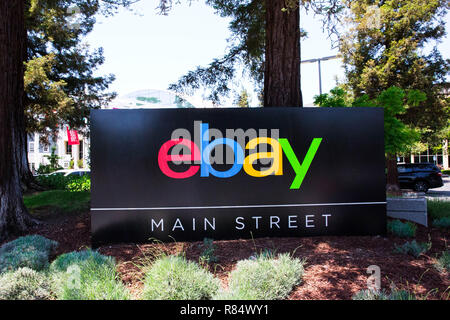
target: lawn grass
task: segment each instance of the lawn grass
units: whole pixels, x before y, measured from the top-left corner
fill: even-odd
[[[64,190],[51,190],[29,195],[24,195],[24,202],[29,211],[33,214],[38,215],[42,215],[45,211],[45,215],[63,213],[75,213],[88,210],[90,205],[90,192],[72,192]]]
[[[431,220],[441,219],[442,218],[446,217],[450,217],[450,201],[436,200],[427,200],[428,212],[428,214]]]

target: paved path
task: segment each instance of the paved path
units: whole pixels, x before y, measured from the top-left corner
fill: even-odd
[[[443,200],[450,201],[450,177],[446,176],[442,177],[444,184],[445,185],[439,188],[431,189],[426,193],[426,197],[429,198],[438,198]]]

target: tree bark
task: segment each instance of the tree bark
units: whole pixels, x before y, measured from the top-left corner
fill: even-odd
[[[19,175],[21,183],[21,187],[23,192],[38,191],[42,191],[46,189],[38,184],[31,171],[28,160],[28,152],[27,148],[28,144],[28,139],[27,135],[26,130],[24,130],[17,142],[18,148],[20,148],[20,152],[18,165]]]
[[[24,0],[9,0],[0,2],[0,240],[3,240],[14,234],[20,234],[24,232],[35,222],[29,214],[23,202],[20,178],[21,149],[23,145],[20,141],[25,130],[24,121],[23,95],[24,89],[23,79],[24,73],[24,50],[26,35],[24,25]]]
[[[392,192],[396,192],[400,191],[399,183],[398,178],[397,160],[396,155],[388,154],[387,157],[387,181],[386,190]]]
[[[290,9],[286,11],[281,10],[286,7],[286,0],[266,0],[266,39],[264,89],[264,107],[299,107],[303,106],[300,84],[300,27],[299,6],[295,9]]]

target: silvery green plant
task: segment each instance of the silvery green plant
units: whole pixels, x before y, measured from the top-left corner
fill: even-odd
[[[222,300],[273,300],[286,298],[295,286],[301,283],[304,272],[304,261],[290,256],[286,253],[275,256],[267,254],[259,255],[251,259],[239,261],[235,270],[231,272],[229,283],[228,290],[223,290],[214,298]]]
[[[15,271],[10,271],[0,275],[0,300],[44,300],[53,299],[50,280],[47,273],[43,272],[39,272],[26,267],[24,268],[20,268]]]
[[[201,263],[216,263],[218,262],[218,258],[214,254],[216,247],[213,242],[213,239],[208,238],[204,238],[202,248],[203,246],[203,250],[201,253],[199,258]]]
[[[42,270],[48,267],[49,260],[49,256],[54,252],[58,245],[58,243],[48,239],[39,235],[30,235],[28,236],[21,237],[13,241],[7,243],[0,247],[0,273],[17,270],[18,268],[27,267],[37,271]]]
[[[434,226],[432,227],[445,228],[447,229],[450,228],[450,217],[444,217],[437,219],[433,220],[432,225]]]
[[[403,222],[399,220],[392,220],[394,221],[389,221],[387,227],[388,231],[395,236],[401,237],[404,238],[410,238],[415,236],[417,227],[416,226],[416,225],[408,221],[409,222]]]
[[[211,299],[217,292],[220,286],[220,281],[209,272],[194,262],[186,260],[183,256],[165,256],[156,260],[149,269],[145,273],[143,294],[142,292],[142,298],[146,300],[204,300]]]
[[[415,295],[406,290],[400,290],[393,288],[390,294],[384,290],[372,290],[368,289],[359,291],[353,295],[352,300],[416,300]]]
[[[120,279],[116,271],[116,265],[114,259],[111,257],[104,256],[95,251],[89,250],[83,250],[83,251],[67,253],[60,256],[50,265],[50,271],[52,275],[53,288],[56,295],[57,299],[68,300],[126,300],[131,298],[130,294]]]
[[[415,241],[417,240],[412,240],[412,241],[404,243],[403,245],[399,246],[395,245],[395,251],[402,253],[411,255],[417,258],[418,257],[422,254],[427,252],[427,251],[431,249],[432,244],[431,242],[423,243],[419,243]]]
[[[440,272],[449,272],[450,270],[450,252],[448,249],[447,251],[443,251],[441,255],[437,260],[435,264],[436,269]]]

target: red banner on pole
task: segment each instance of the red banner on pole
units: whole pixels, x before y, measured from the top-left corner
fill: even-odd
[[[68,126],[67,128],[68,144],[71,145],[77,145],[79,144],[79,140],[77,131],[75,130],[69,130]]]

